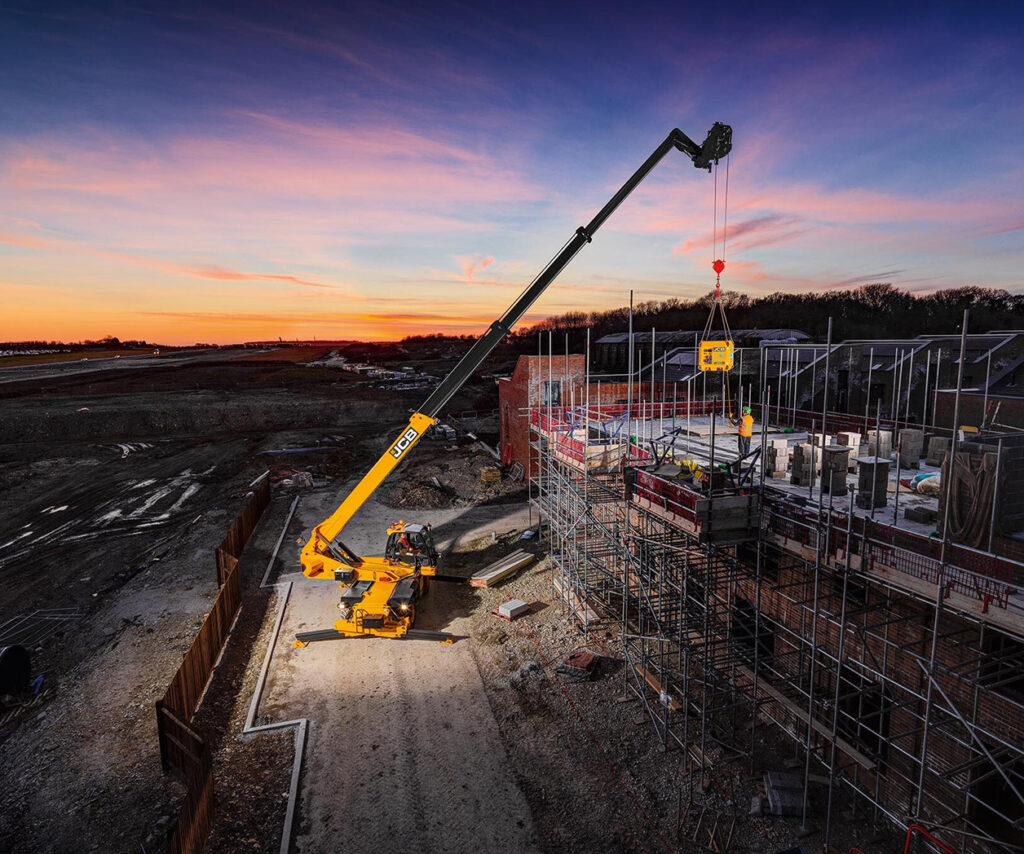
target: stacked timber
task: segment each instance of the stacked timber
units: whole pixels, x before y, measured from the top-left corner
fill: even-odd
[[[470,585],[474,587],[488,587],[498,583],[533,562],[536,557],[532,554],[520,549],[489,565],[471,576],[469,580]]]

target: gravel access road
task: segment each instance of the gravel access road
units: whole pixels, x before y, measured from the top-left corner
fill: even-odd
[[[337,588],[333,583],[309,581],[297,573],[295,547],[281,559],[286,571],[281,580],[295,580],[260,712],[270,721],[307,716],[311,722],[300,796],[301,822],[295,839],[297,851],[345,850],[349,854],[375,854],[385,847],[416,853],[474,854],[481,851],[528,852],[539,851],[530,810],[513,773],[468,639],[445,645],[429,642],[374,639],[314,643],[304,649],[290,648],[295,631],[331,626],[336,614]],[[419,609],[415,626],[466,635],[478,594],[469,587],[436,581]],[[440,541],[486,528],[502,531],[526,524],[521,505],[428,511],[414,520],[434,523]],[[359,553],[379,553],[395,510],[370,501],[346,528],[345,542]],[[303,532],[322,519],[337,500],[333,493],[317,497],[305,492],[298,509]]]

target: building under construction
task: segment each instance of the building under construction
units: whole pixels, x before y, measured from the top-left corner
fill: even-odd
[[[555,589],[573,621],[615,627],[621,634],[628,683],[664,748],[683,751],[691,773],[700,777],[731,762],[754,768],[765,736],[788,749],[797,783],[789,801],[768,807],[821,828],[826,845],[843,796],[880,825],[923,827],[954,851],[1024,850],[1024,565],[1019,561],[1024,433],[985,417],[968,424],[959,417],[965,370],[979,363],[988,384],[995,348],[998,368],[1024,336],[1001,333],[878,344],[879,356],[870,342],[763,344],[744,353],[743,392],[723,377],[662,379],[658,362],[618,378],[590,376],[587,355],[524,356],[514,376],[501,383],[502,449],[507,461],[522,461],[555,558]],[[742,393],[756,420],[752,453],[740,459],[730,420]],[[825,776],[829,785],[809,816],[808,788]],[[941,423],[935,405],[946,394],[957,410]],[[886,377],[892,388],[882,392],[867,375]],[[935,490],[917,490],[930,476]]]

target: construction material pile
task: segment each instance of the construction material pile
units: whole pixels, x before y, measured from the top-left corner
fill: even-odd
[[[493,456],[480,449],[479,444],[466,448],[448,449],[434,445],[421,447],[419,456],[408,461],[392,478],[382,496],[382,502],[391,507],[408,510],[449,508],[516,495],[522,491],[522,483],[503,476]]]

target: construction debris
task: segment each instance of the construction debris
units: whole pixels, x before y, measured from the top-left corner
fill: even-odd
[[[778,817],[787,816],[798,816],[802,814],[803,800],[803,785],[800,775],[795,773],[766,771],[764,775],[764,786],[768,806],[767,813]]]
[[[904,511],[904,515],[907,520],[923,524],[935,523],[937,517],[937,513],[934,509],[924,506],[910,506]]]

